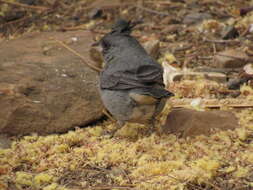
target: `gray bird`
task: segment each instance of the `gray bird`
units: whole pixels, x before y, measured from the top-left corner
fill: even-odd
[[[163,70],[161,65],[159,64],[149,56],[145,50],[135,38],[130,35],[132,28],[138,23],[131,23],[130,21],[118,20],[113,26],[111,31],[107,34],[98,42],[102,47],[102,52],[105,64],[104,68],[100,74],[100,94],[104,105],[117,120],[119,125],[122,126],[127,122],[139,123],[144,124],[149,124],[153,125],[154,119],[162,110],[168,97],[173,96],[174,94],[164,89],[163,78]]]

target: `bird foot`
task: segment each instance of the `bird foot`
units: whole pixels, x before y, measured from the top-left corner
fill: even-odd
[[[116,132],[120,129],[125,125],[125,122],[123,121],[117,121],[116,124],[115,130],[114,128],[111,132],[110,138],[116,137],[115,136]]]

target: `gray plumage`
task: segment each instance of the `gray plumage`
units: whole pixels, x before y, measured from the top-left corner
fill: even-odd
[[[164,89],[163,78],[163,67],[150,57],[145,50],[135,38],[130,35],[131,31],[135,24],[124,20],[120,20],[112,27],[112,31],[104,36],[100,41],[101,47],[102,45],[105,65],[100,75],[100,91],[102,100],[105,106],[118,121],[123,124],[124,122],[151,123],[155,116],[160,113],[165,103],[165,99],[173,95],[174,94]]]

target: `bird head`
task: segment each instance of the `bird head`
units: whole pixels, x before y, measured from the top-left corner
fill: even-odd
[[[111,28],[111,31],[108,33],[101,39],[97,42],[96,42],[91,46],[99,46],[99,44],[102,48],[102,53],[103,55],[107,53],[108,53],[109,49],[111,49],[111,47],[119,47],[125,44],[121,42],[126,39],[122,38],[124,36],[130,36],[130,32],[131,33],[133,28],[138,24],[142,22],[140,21],[133,21],[135,22],[124,20],[125,19],[120,19],[116,21]]]
[[[137,25],[136,24],[135,22],[127,21],[123,19],[119,19],[119,21],[118,19],[112,27],[111,33],[115,33],[130,34],[132,30],[133,27]]]

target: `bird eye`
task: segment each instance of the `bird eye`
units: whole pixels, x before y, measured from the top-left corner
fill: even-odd
[[[108,42],[104,41],[102,41],[102,46],[103,50],[108,50],[110,48],[110,44]]]

